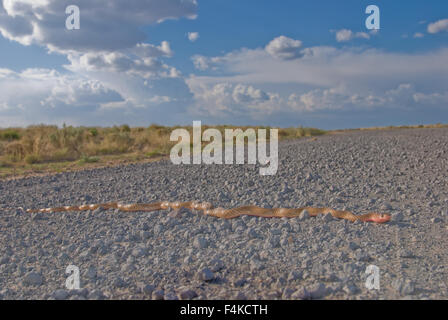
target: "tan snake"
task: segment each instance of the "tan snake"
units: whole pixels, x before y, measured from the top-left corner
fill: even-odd
[[[348,220],[352,222],[358,221],[367,222],[384,223],[390,221],[391,217],[389,214],[374,212],[360,215],[356,215],[349,211],[339,210],[328,208],[305,207],[299,208],[263,208],[256,206],[243,206],[231,209],[217,208],[213,208],[212,204],[208,202],[188,201],[190,202],[171,202],[165,201],[160,202],[141,204],[121,204],[117,202],[98,204],[75,206],[68,206],[34,210],[30,209],[25,211],[29,213],[46,212],[86,211],[89,210],[94,210],[100,207],[106,209],[116,209],[127,212],[149,212],[161,210],[186,208],[188,209],[201,211],[205,215],[226,219],[232,219],[244,215],[271,218],[290,218],[299,217],[306,210],[310,216],[316,216],[320,214],[330,214],[335,218]]]

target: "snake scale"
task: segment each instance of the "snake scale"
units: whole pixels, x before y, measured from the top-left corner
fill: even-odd
[[[34,210],[30,209],[25,211],[29,213],[46,212],[86,211],[99,208],[110,209],[116,209],[126,212],[151,212],[161,210],[186,208],[192,210],[202,211],[203,214],[219,218],[228,219],[236,218],[245,215],[269,218],[292,218],[299,217],[304,211],[308,212],[309,216],[317,216],[321,214],[330,214],[335,218],[348,220],[352,222],[358,221],[367,222],[384,223],[390,221],[391,217],[389,214],[374,212],[360,215],[356,215],[349,211],[339,210],[328,208],[305,207],[299,208],[263,208],[256,206],[243,206],[231,209],[217,208],[213,208],[212,204],[208,202],[191,201],[187,202],[172,202],[165,201],[161,202],[136,204],[123,204],[116,202],[76,206],[68,206]]]

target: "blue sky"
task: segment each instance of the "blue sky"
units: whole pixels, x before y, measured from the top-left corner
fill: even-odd
[[[371,1],[349,0],[342,1],[254,0],[235,1],[231,0],[96,0],[2,0],[0,4],[0,127],[23,126],[40,123],[106,126],[125,123],[132,125],[167,124],[190,124],[195,119],[210,124],[293,126],[312,126],[326,129],[445,122],[448,116],[448,1]],[[365,8],[372,3],[380,8],[381,29],[375,33],[365,27]],[[65,30],[65,8],[73,3],[80,8],[81,30]]]

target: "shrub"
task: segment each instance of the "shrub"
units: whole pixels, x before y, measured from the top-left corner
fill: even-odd
[[[131,127],[130,129],[129,125],[125,124],[121,126],[120,129],[121,132],[131,132]]]
[[[47,156],[48,160],[55,161],[66,161],[75,160],[79,157],[77,155],[72,152],[67,148],[62,148],[55,151],[51,154]]]
[[[14,162],[21,161],[25,156],[25,149],[23,145],[21,143],[17,142],[12,142],[7,145],[5,149],[5,154]]]
[[[88,130],[91,135],[91,136],[95,137],[99,135],[97,134],[99,134],[97,129],[95,128],[91,128]]]
[[[38,155],[32,154],[28,154],[30,155],[26,155],[24,161],[28,164],[35,164],[41,161],[40,160],[40,159]]]
[[[6,140],[10,141],[14,140],[18,140],[20,139],[20,135],[18,131],[14,130],[7,130],[5,131],[0,133],[0,139],[2,140]]]

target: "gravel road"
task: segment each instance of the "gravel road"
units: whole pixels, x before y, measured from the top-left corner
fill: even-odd
[[[13,299],[448,299],[448,129],[403,129],[378,131],[354,131],[320,137],[315,141],[307,139],[279,143],[279,172],[274,176],[260,176],[256,165],[174,165],[167,161],[99,169],[0,182],[0,298]],[[90,212],[26,214],[19,210],[5,209],[18,207],[37,208],[117,201],[130,203],[160,201],[193,200],[207,201],[226,208],[248,204],[270,207],[328,206],[360,213],[375,211],[392,213],[393,219],[389,224],[355,223],[327,218],[267,219],[247,216],[229,221],[199,215],[186,209],[148,213],[125,213],[100,209]],[[81,290],[66,290],[66,267],[76,265],[80,271]],[[379,290],[366,288],[366,269],[370,264],[379,267]]]

